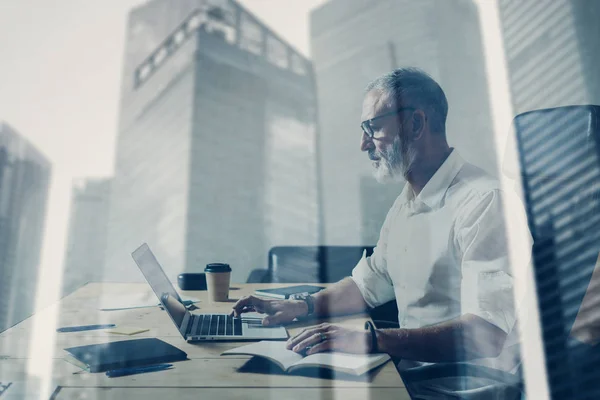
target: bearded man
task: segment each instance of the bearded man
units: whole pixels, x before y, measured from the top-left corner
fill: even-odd
[[[380,77],[368,85],[362,108],[362,134],[360,149],[367,154],[373,164],[376,179],[381,182],[407,182],[403,190],[389,211],[381,230],[379,240],[372,256],[362,258],[353,270],[352,275],[318,293],[299,300],[264,300],[252,296],[241,299],[232,307],[235,317],[248,310],[267,313],[263,325],[284,324],[308,315],[320,317],[361,312],[395,299],[398,307],[399,328],[358,331],[331,324],[322,324],[305,330],[288,341],[288,349],[309,354],[333,350],[348,352],[385,352],[400,360],[399,371],[432,363],[463,361],[490,365],[510,372],[519,364],[513,295],[513,285],[504,214],[504,202],[515,195],[502,190],[499,182],[480,169],[464,161],[455,149],[449,146],[446,137],[447,99],[440,85],[423,71],[413,68],[402,68]],[[525,220],[522,206],[512,209]],[[462,381],[458,390],[470,387]]]

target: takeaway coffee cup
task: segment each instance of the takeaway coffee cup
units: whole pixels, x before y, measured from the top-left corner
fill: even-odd
[[[221,263],[212,263],[206,265],[205,271],[209,300],[213,302],[228,301],[229,288],[231,271],[229,264]]]

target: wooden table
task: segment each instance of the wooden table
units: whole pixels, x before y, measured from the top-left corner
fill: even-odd
[[[402,381],[391,361],[377,370],[372,376],[353,379],[332,379],[327,377],[288,375],[246,356],[219,356],[223,351],[246,344],[238,342],[186,343],[169,319],[168,315],[158,307],[117,311],[98,311],[100,297],[138,293],[151,294],[148,284],[90,283],[53,305],[0,334],[0,382],[4,384],[11,381],[26,382],[37,379],[30,374],[31,360],[40,350],[30,334],[35,329],[55,336],[43,350],[52,350],[48,359],[48,374],[53,379],[54,399],[174,399],[303,399],[410,399]],[[156,337],[177,347],[187,353],[190,360],[176,363],[171,370],[108,379],[104,373],[81,373],[78,368],[64,360],[64,348],[68,347],[137,338]],[[181,291],[183,295],[201,299],[198,312],[229,312],[233,303],[242,296],[253,293],[257,288],[280,287],[281,284],[242,284],[232,286],[229,302],[209,303],[205,291]],[[101,323],[113,323],[119,326],[137,326],[151,330],[132,336],[115,335],[100,330],[69,333],[53,333],[57,327]],[[335,323],[362,328],[367,315],[331,319]],[[302,329],[304,325],[295,324],[289,327],[290,336]]]

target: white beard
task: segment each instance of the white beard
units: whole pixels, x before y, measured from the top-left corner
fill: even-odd
[[[404,152],[399,136],[397,136],[392,144],[388,145],[383,152],[375,153],[379,157],[379,161],[373,161],[376,163],[375,170],[373,174],[376,180],[381,184],[403,182],[406,178],[416,158],[416,152],[410,145]]]
[[[382,157],[379,161],[374,161],[375,164],[373,174],[374,178],[381,184],[387,184],[399,181],[398,174],[394,172],[390,164],[387,160]]]

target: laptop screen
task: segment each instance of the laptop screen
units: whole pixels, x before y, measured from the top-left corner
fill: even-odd
[[[172,297],[166,293],[161,296],[161,302],[168,313],[180,331],[185,316],[188,311],[183,304],[177,301]]]
[[[159,301],[165,292],[182,303],[183,302],[166,275],[148,245],[144,243],[132,253],[132,257],[145,277],[147,281],[155,293]]]

